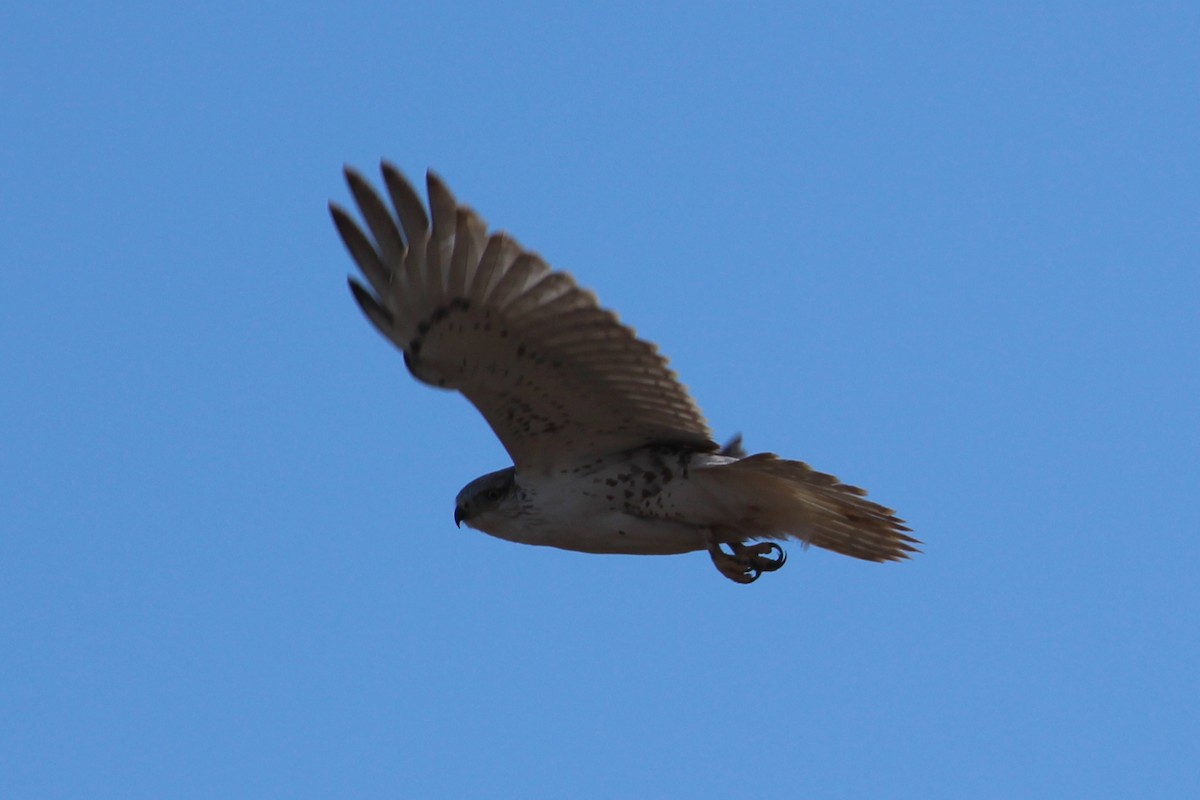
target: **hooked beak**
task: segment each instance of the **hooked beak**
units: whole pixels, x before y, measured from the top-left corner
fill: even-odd
[[[457,527],[461,527],[462,522],[466,519],[466,514],[461,506],[456,506],[454,514],[454,520]]]

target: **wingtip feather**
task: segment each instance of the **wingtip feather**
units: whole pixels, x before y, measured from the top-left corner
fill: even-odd
[[[347,282],[353,296],[360,309],[381,334],[393,341],[396,341],[393,331],[394,318],[392,314],[378,302],[374,296],[361,284],[352,277],[348,277]]]

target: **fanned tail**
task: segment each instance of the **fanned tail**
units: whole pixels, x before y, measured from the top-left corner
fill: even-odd
[[[708,482],[713,496],[726,498],[726,511],[740,523],[737,528],[727,532],[746,538],[795,539],[855,558],[879,562],[903,560],[916,551],[919,541],[907,534],[911,529],[888,508],[865,499],[865,490],[839,482],[834,476],[816,471],[803,462],[781,459],[774,454],[761,453],[731,463],[703,468],[694,474],[697,479]]]

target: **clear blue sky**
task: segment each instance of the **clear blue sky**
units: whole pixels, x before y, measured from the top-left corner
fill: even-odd
[[[21,3],[0,13],[0,651],[0,796],[7,798],[519,797],[1008,798],[1185,797],[1200,785],[1200,468],[1200,270],[1200,11],[1194,3],[713,4],[214,3]],[[346,201],[343,162],[373,173],[384,155],[415,176],[434,166],[463,200],[576,277],[668,354],[718,432],[831,471],[898,509],[927,544],[912,562],[879,566],[793,546],[787,568],[745,588],[719,577],[704,554],[659,558],[589,556],[513,545],[452,525],[452,498],[470,478],[507,465],[503,451],[465,400],[418,385],[354,307],[343,282],[352,267],[327,217],[326,200]]]

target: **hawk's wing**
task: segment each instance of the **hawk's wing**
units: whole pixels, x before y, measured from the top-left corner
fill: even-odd
[[[349,281],[355,298],[370,321],[403,352],[408,369],[422,382],[462,392],[482,413],[519,469],[549,469],[653,443],[671,443],[708,451],[718,449],[698,408],[654,346],[642,340],[564,272],[551,270],[540,258],[503,233],[488,234],[486,223],[470,209],[459,205],[448,189],[432,172],[427,177],[432,223],[417,193],[398,170],[385,162],[381,170],[392,203],[390,208],[359,173],[347,167],[345,176],[370,234],[365,233],[341,207],[330,205],[336,227],[367,282]]]

